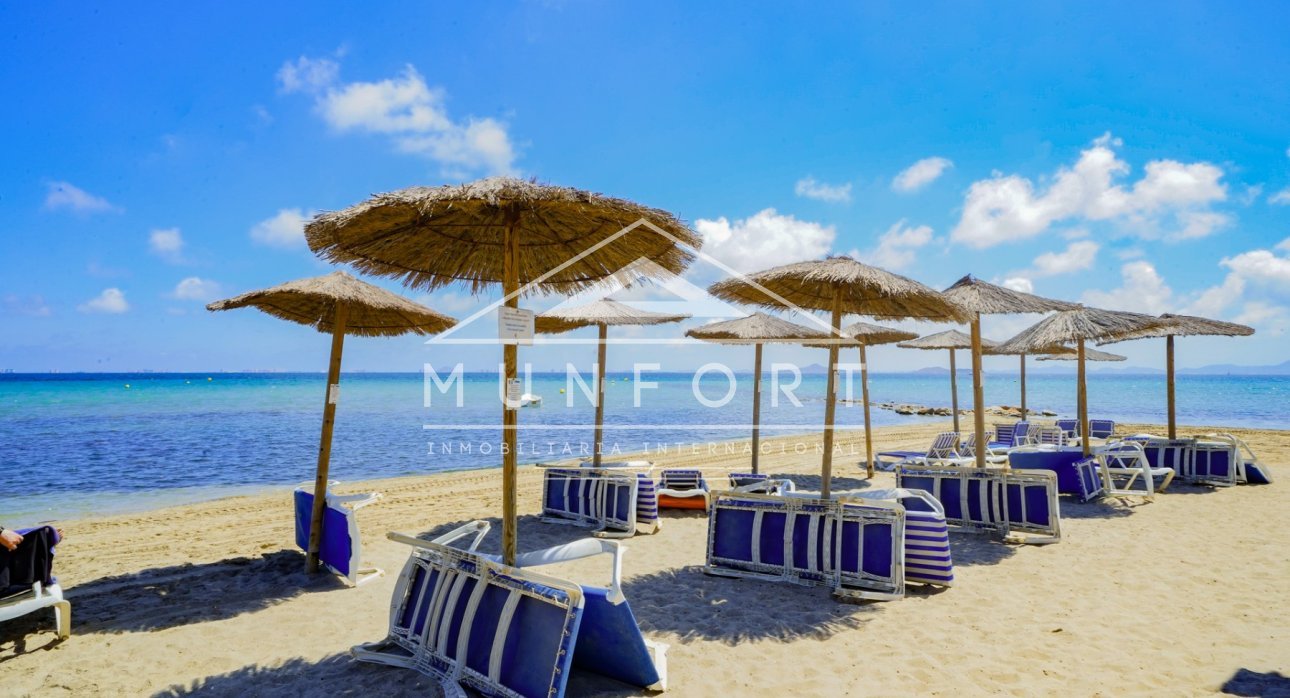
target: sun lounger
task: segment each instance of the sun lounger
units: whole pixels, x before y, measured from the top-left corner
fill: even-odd
[[[1073,419],[1056,419],[1055,426],[1063,431],[1068,440],[1072,440],[1079,436],[1079,420]]]
[[[16,618],[48,608],[54,608],[56,633],[59,639],[66,639],[70,636],[71,620],[71,603],[64,599],[62,590],[55,578],[51,577],[46,580],[36,581],[29,585],[13,585],[5,589],[0,589],[0,622]],[[42,535],[47,536],[52,543],[49,547],[50,555],[58,540],[58,533],[51,527],[40,527],[47,529]],[[16,529],[17,533],[24,536],[31,535],[40,529]]]
[[[1029,445],[1045,446],[1052,447],[1059,447],[1065,445],[1069,440],[1065,431],[1059,427],[1054,425],[1039,425],[1030,427],[1028,435],[1028,441]]]
[[[630,537],[639,532],[651,534],[660,530],[653,479],[645,472],[633,472],[619,468],[605,469],[579,467],[575,468],[548,468],[544,471],[543,494],[543,521],[555,523],[567,523],[592,527],[596,536],[613,538]]]
[[[1012,440],[1012,446],[1015,447],[1033,445],[1031,430],[1031,424],[1027,421],[1019,421],[1013,425]]]
[[[1139,496],[1149,500],[1158,492],[1164,491],[1176,475],[1174,470],[1166,467],[1153,467],[1147,457],[1143,445],[1139,442],[1126,440],[1111,443],[1093,450],[1101,470],[1104,486],[1104,494],[1108,496]]]
[[[659,486],[656,492],[659,508],[690,509],[707,510],[709,505],[709,487],[700,470],[694,469],[668,469],[662,471]]]
[[[955,466],[903,466],[897,469],[897,486],[901,488],[927,491],[942,505],[947,523],[972,531],[994,533],[1030,544],[1044,544],[1058,542],[1061,536],[1056,474],[1042,470],[1009,470]]]
[[[1114,434],[1115,428],[1115,422],[1111,420],[1091,419],[1089,422],[1089,437],[1095,439],[1108,439]]]
[[[1127,437],[1123,440],[1137,442],[1143,446],[1144,454],[1152,468],[1166,467],[1173,470],[1176,477],[1182,481],[1190,481],[1196,439],[1187,438],[1181,439],[1171,439],[1145,434],[1139,434]]]
[[[805,496],[778,496],[725,492],[714,493],[709,519],[706,572],[713,575],[752,578],[808,585],[828,585],[839,598],[882,600],[900,599],[904,594],[904,546],[905,510],[899,503],[876,500],[840,499],[823,500]]]
[[[475,550],[490,525],[477,520],[430,542],[391,532],[388,538],[414,547],[399,578],[391,604],[388,635],[383,641],[355,646],[350,653],[360,661],[410,668],[439,679],[446,696],[464,696],[464,687],[486,696],[559,698],[564,695],[572,666],[658,692],[666,688],[666,646],[644,639],[621,589],[621,544],[615,541],[589,539],[520,555],[513,568]],[[533,571],[537,567],[599,555],[612,555],[611,584],[607,587],[589,586]],[[463,539],[465,547],[452,546]]]
[[[1272,484],[1271,469],[1259,460],[1247,443],[1238,437],[1228,434],[1223,436],[1227,436],[1236,444],[1238,455],[1238,482],[1244,484]]]
[[[893,488],[878,490],[866,490],[844,493],[839,496],[893,501],[903,505],[906,514],[904,545],[906,582],[948,587],[953,585],[953,569],[949,538],[949,531],[943,507],[930,493],[920,490]]]
[[[1240,466],[1240,456],[1235,438],[1228,435],[1213,434],[1196,440],[1193,445],[1192,462],[1188,480],[1195,483],[1216,486],[1232,486],[1238,483],[1238,473]]]
[[[1006,463],[1008,459],[1007,455],[1008,447],[991,440],[992,434],[986,433],[986,463],[991,464],[999,464]],[[975,432],[970,432],[959,448],[960,458],[975,462],[975,447],[976,443]]]
[[[1014,439],[1015,423],[994,423],[993,427],[995,435],[995,442],[1001,446],[1006,447],[1011,447],[1015,445]]]
[[[875,459],[885,470],[891,470],[901,465],[912,464],[948,464],[965,463],[970,460],[961,455],[959,448],[960,435],[956,432],[942,432],[935,437],[931,446],[926,452],[914,451],[884,451],[876,454]]]
[[[348,495],[336,495],[330,492],[330,482],[322,521],[323,527],[319,550],[319,561],[332,572],[338,575],[350,586],[357,586],[372,580],[384,574],[379,568],[362,566],[361,540],[355,510],[377,501],[382,497],[379,493],[368,493]],[[309,543],[311,520],[314,497],[312,490],[313,482],[300,485],[294,492],[295,535],[296,545],[307,552]]]
[[[772,495],[795,491],[795,485],[793,481],[788,479],[774,479],[765,474],[743,473],[733,473],[729,475],[731,491]]]

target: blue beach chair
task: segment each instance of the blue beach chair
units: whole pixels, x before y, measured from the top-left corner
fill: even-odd
[[[1126,440],[1113,442],[1094,449],[1093,453],[1100,467],[1104,485],[1103,491],[1106,496],[1138,496],[1150,500],[1156,493],[1164,491],[1175,477],[1175,471],[1167,467],[1153,467],[1147,457],[1143,444],[1137,441]]]
[[[904,541],[905,577],[907,583],[919,583],[945,587],[952,586],[954,578],[948,526],[943,507],[930,493],[915,489],[893,488],[877,490],[865,490],[838,494],[843,498],[879,499],[897,502],[904,507],[906,516]]]
[[[67,639],[70,635],[71,619],[71,603],[64,599],[62,590],[55,577],[35,581],[29,585],[13,585],[6,589],[0,589],[0,622],[20,617],[47,608],[54,608],[56,633],[59,639]],[[50,541],[49,550],[51,557],[59,540],[57,531],[53,527],[46,526],[30,529],[16,529],[17,533],[26,537],[35,535],[45,537]]]
[[[709,489],[708,484],[701,471],[696,469],[664,469],[656,493],[659,508],[694,509],[707,510],[709,505]]]
[[[640,532],[653,534],[659,530],[657,503],[653,480],[648,473],[615,468],[578,467],[574,468],[546,468],[544,472],[542,520],[554,523],[568,523],[593,527],[597,537],[618,538],[630,537]]]
[[[896,472],[898,488],[928,491],[942,506],[946,522],[969,531],[994,533],[1029,544],[1046,544],[1060,541],[1061,535],[1056,473],[1043,470],[1006,470],[948,466],[901,466]]]
[[[378,493],[370,493],[347,495],[336,495],[331,493],[330,486],[337,483],[331,482],[326,497],[326,505],[323,516],[323,533],[319,551],[319,561],[328,569],[339,576],[350,586],[358,586],[385,574],[380,568],[362,566],[361,540],[355,510],[378,501],[382,496]],[[307,552],[309,542],[313,501],[312,483],[300,485],[294,492],[295,540],[298,547]]]
[[[898,466],[913,463],[924,464],[947,463],[962,463],[967,461],[959,451],[959,445],[960,435],[956,432],[942,432],[935,437],[929,449],[925,452],[915,451],[884,451],[876,454],[875,459],[884,470],[890,470]]]
[[[564,696],[571,667],[577,667],[658,692],[666,687],[666,646],[644,639],[621,589],[621,543],[590,538],[518,556],[515,567],[504,566],[495,558],[475,550],[489,529],[489,523],[476,520],[430,542],[393,532],[387,537],[414,548],[395,586],[387,638],[352,648],[351,653],[357,660],[414,669],[438,679],[447,696],[464,696],[463,686],[486,696],[557,698]],[[532,568],[599,555],[612,555],[612,575],[610,587],[589,586],[536,572]],[[465,540],[465,548],[452,545]]]

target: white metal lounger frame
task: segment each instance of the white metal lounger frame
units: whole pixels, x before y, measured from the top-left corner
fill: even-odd
[[[1244,474],[1241,466],[1242,456],[1237,438],[1229,434],[1210,434],[1205,436],[1199,436],[1194,439],[1190,466],[1187,473],[1187,480],[1195,483],[1221,487],[1234,486],[1244,479]],[[1223,453],[1227,459],[1226,475],[1216,475],[1210,460],[1216,453]]]
[[[1230,439],[1235,445],[1237,449],[1237,483],[1249,483],[1249,476],[1247,469],[1252,466],[1257,469],[1268,482],[1273,482],[1269,467],[1260,461],[1249,445],[1243,440],[1231,434],[1213,434],[1210,438],[1220,437]]]
[[[71,633],[71,603],[64,599],[62,589],[57,583],[46,585],[37,582],[27,591],[0,599],[0,621],[5,621],[47,608],[54,608],[57,635],[59,639],[67,639]]]
[[[1056,473],[1042,470],[1009,470],[968,466],[905,466],[896,470],[897,488],[920,489],[905,481],[912,477],[932,480],[931,494],[942,506],[947,523],[974,532],[992,533],[1027,544],[1041,545],[1059,542],[1061,538],[1060,514]],[[1043,488],[1047,508],[1050,513],[1049,521],[1043,524],[1028,522],[1026,497],[1019,497],[1020,511],[1012,511],[1008,495],[1009,488]],[[952,516],[950,508],[944,507],[943,484],[947,479],[958,482],[957,510],[961,516]],[[971,516],[973,509],[979,513],[979,518]],[[976,488],[970,487],[973,482],[979,483]]]
[[[711,575],[787,582],[805,586],[830,585],[836,597],[848,599],[896,600],[904,597],[904,509],[899,503],[877,500],[845,499],[822,500],[808,495],[777,496],[724,491],[712,493],[710,501],[707,557],[704,572]],[[858,525],[861,548],[856,551],[857,559],[863,560],[863,527],[873,524],[889,524],[894,530],[890,577],[880,577],[862,572],[842,572],[842,553],[839,530],[847,523]],[[752,510],[754,514],[751,535],[753,560],[723,559],[716,555],[716,520],[720,512],[727,509]],[[760,533],[765,512],[783,513],[785,517],[782,554],[783,562],[778,564],[761,561],[760,556]],[[802,524],[809,527],[806,568],[795,564],[793,531]],[[818,559],[815,542],[822,538],[824,558]]]
[[[1105,495],[1118,497],[1135,496],[1151,500],[1157,492],[1164,492],[1175,476],[1175,470],[1167,467],[1152,467],[1142,444],[1136,441],[1117,441],[1094,449],[1093,453],[1098,461],[1103,477]],[[1160,484],[1156,485],[1156,478],[1161,478]]]
[[[319,561],[339,577],[348,587],[358,587],[385,575],[385,570],[374,566],[363,566],[361,561],[362,555],[361,536],[356,516],[352,514],[361,508],[380,501],[385,496],[381,493],[377,492],[340,495],[332,493],[331,488],[341,483],[331,479],[327,484],[325,506],[340,509],[345,505],[349,511],[345,516],[349,536],[352,543],[349,567],[352,572],[348,575],[343,574],[324,561]],[[299,484],[296,489],[311,494],[315,483],[310,480]]]
[[[507,634],[499,631],[493,642],[490,676],[482,676],[465,665],[468,636],[459,638],[455,648],[448,648],[451,623],[439,618],[442,609],[456,607],[457,596],[467,576],[483,582],[490,578],[513,578],[515,571],[522,570],[526,578],[568,594],[570,606],[581,607],[583,603],[583,587],[571,581],[531,571],[527,568],[572,561],[601,554],[612,555],[611,582],[605,598],[615,606],[626,600],[621,588],[623,547],[616,541],[589,539],[517,555],[515,568],[501,564],[496,557],[475,552],[491,524],[475,520],[430,541],[395,532],[387,533],[388,539],[414,547],[398,581],[390,605],[390,633],[384,641],[353,646],[350,653],[357,659],[418,670],[431,675],[442,675],[441,685],[446,696],[466,698],[460,684],[495,683]],[[431,599],[431,615],[425,620],[425,628],[419,637],[398,626],[407,606],[420,607],[420,599],[411,597],[409,587],[415,576],[416,566],[424,567],[426,579],[434,565],[449,566],[458,577],[454,582],[442,581],[434,587],[440,598]],[[666,687],[666,645],[646,639],[645,643],[661,679],[650,690],[664,691]],[[462,626],[469,626],[477,604],[487,585],[476,584],[474,595],[461,622]],[[410,656],[396,657],[382,652],[392,644],[400,646]],[[452,543],[471,536],[468,547],[463,548],[450,547]],[[521,587],[511,589],[511,595],[535,593]]]

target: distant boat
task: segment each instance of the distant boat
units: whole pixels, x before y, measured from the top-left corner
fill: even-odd
[[[540,407],[542,404],[542,396],[526,393],[520,397],[520,407]]]

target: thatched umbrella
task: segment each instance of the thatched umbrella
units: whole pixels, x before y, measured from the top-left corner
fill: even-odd
[[[1007,314],[1042,313],[1075,308],[1074,304],[1045,298],[985,282],[967,274],[945,290],[943,294],[974,313],[970,328],[971,336],[975,446],[975,457],[978,467],[984,467],[986,463],[985,414],[982,365],[983,343],[981,339],[980,316],[984,314]],[[1024,354],[1022,358],[1024,382]],[[957,430],[957,409],[955,416]]]
[[[1128,360],[1126,356],[1116,354],[1089,348],[1085,348],[1085,361],[1120,362]],[[1078,360],[1078,351],[1073,348],[1068,348],[1067,351],[1060,353],[1051,353],[1038,356],[1036,360],[1043,361],[1073,361]]]
[[[1105,344],[1146,338],[1165,337],[1166,341],[1167,405],[1168,417],[1168,436],[1171,440],[1176,437],[1174,336],[1248,336],[1254,333],[1254,328],[1239,324],[1186,315],[1162,314],[1159,318],[1163,324],[1157,328],[1127,333],[1123,336],[1101,342]]]
[[[732,344],[752,344],[754,348],[754,380],[751,441],[752,447],[751,468],[753,473],[759,473],[760,415],[763,345],[767,343],[799,343],[806,340],[827,338],[824,332],[806,327],[762,312],[756,312],[747,317],[713,323],[687,331],[686,335],[693,338],[719,343]]]
[[[535,323],[537,332],[554,334],[591,326],[598,327],[597,393],[594,430],[593,465],[598,468],[602,461],[604,402],[604,390],[606,363],[607,327],[612,326],[635,326],[660,324],[681,321],[691,316],[682,314],[666,314],[641,310],[613,300],[602,299],[587,304],[567,309],[555,308],[537,316]]]
[[[846,346],[858,346],[861,368],[863,413],[865,425],[866,458],[865,462],[867,477],[872,478],[874,474],[873,447],[869,393],[867,379],[868,372],[866,350],[867,346],[893,343],[917,338],[917,333],[884,326],[861,322],[857,322],[843,328],[841,332],[845,339],[837,340]]]
[[[500,282],[506,307],[517,310],[521,293],[575,292],[617,275],[643,258],[651,261],[640,273],[680,273],[694,259],[691,251],[701,246],[700,236],[673,214],[628,201],[574,189],[509,178],[490,178],[466,184],[410,188],[375,196],[346,210],[319,215],[304,230],[311,250],[328,260],[351,263],[362,271],[397,278],[410,287],[432,289],[459,282],[478,292]],[[516,551],[516,495],[517,409],[503,400],[503,560],[513,564]],[[508,384],[517,376],[517,344],[509,341],[504,347],[505,378]]]
[[[251,306],[279,318],[315,327],[319,332],[330,333],[332,338],[322,429],[318,456],[307,558],[308,572],[318,570],[318,552],[321,540],[334,418],[339,395],[340,369],[345,335],[368,336],[394,336],[410,333],[425,335],[441,332],[457,323],[454,319],[358,279],[341,270],[322,276],[297,280],[208,304],[207,310],[220,311]]]
[[[1085,341],[1102,341],[1134,331],[1153,328],[1160,324],[1160,320],[1148,315],[1081,307],[1074,310],[1057,312],[1000,345],[999,349],[1005,352],[1049,353],[1062,354],[1070,349],[1069,345],[1074,342],[1077,355],[1077,375],[1078,385],[1077,400],[1081,434],[1088,434],[1087,392],[1085,364],[1086,354]],[[1090,454],[1089,442],[1086,437],[1083,441],[1084,455]]]
[[[957,390],[956,350],[966,349],[971,350],[974,344],[973,338],[956,330],[950,330],[907,341],[901,342],[896,345],[901,348],[928,350],[948,350],[953,420],[953,427],[956,432],[960,430]],[[991,340],[981,339],[978,335],[977,340],[983,347],[994,348],[998,343]]]
[[[774,309],[819,310],[831,312],[831,329],[839,339],[847,339],[840,333],[843,314],[898,318],[913,318],[934,321],[967,322],[969,314],[934,290],[908,278],[859,262],[849,257],[833,257],[828,259],[790,264],[720,282],[709,288],[709,292],[720,299]],[[822,478],[822,497],[830,497],[832,456],[836,402],[836,372],[839,344],[831,342],[829,350],[823,441]]]

